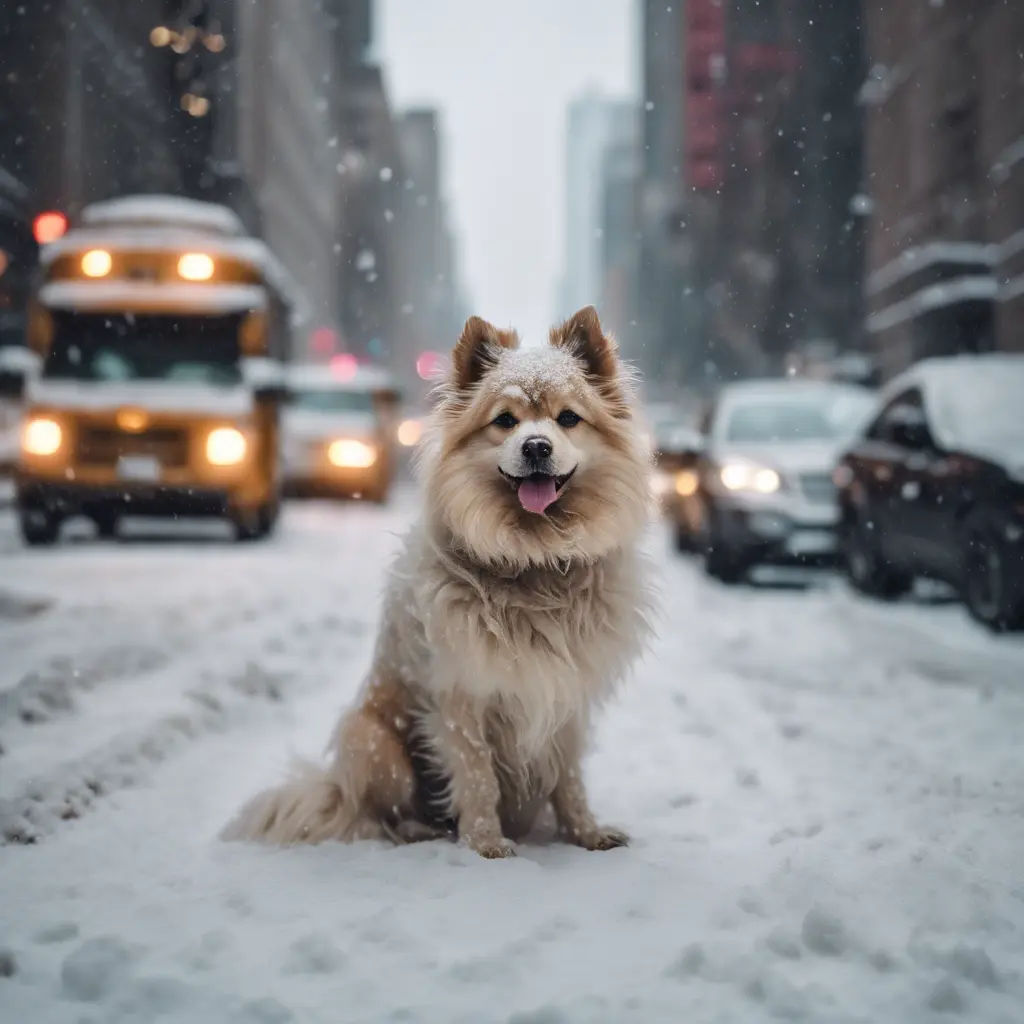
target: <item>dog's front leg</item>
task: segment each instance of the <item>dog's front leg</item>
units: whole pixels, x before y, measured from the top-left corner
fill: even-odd
[[[437,754],[450,780],[451,810],[458,823],[460,839],[485,858],[501,858],[515,855],[514,844],[503,836],[498,810],[500,789],[484,727],[482,710],[473,702],[457,694],[447,694],[439,700],[436,745]]]
[[[583,747],[583,732],[581,727],[572,724],[564,730],[559,742],[559,773],[557,782],[551,796],[551,801],[561,834],[569,842],[589,850],[607,850],[628,845],[628,836],[620,830],[599,825],[590,808],[583,780],[581,760]]]

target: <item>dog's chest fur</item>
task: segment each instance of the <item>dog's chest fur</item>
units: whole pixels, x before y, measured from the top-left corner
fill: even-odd
[[[408,686],[433,694],[458,690],[480,701],[501,740],[506,756],[527,762],[545,752],[567,724],[584,724],[590,707],[608,696],[648,636],[648,608],[636,554],[622,550],[594,563],[531,569],[516,575],[503,575],[483,569],[433,541],[425,532],[415,532],[399,560],[385,607],[385,624],[377,657]]]

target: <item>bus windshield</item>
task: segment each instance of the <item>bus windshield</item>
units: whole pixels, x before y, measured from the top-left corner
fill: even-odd
[[[240,316],[164,316],[121,314],[57,314],[53,344],[44,365],[43,374],[48,379],[96,382],[156,381],[187,384],[232,385],[242,381],[238,335]]]

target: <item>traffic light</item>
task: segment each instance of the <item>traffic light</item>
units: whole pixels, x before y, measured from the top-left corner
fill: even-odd
[[[68,228],[68,218],[63,213],[56,211],[47,211],[36,216],[33,222],[33,234],[37,244],[44,245],[57,240],[65,234]]]

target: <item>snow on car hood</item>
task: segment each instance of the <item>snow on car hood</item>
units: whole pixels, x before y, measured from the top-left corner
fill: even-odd
[[[285,412],[283,423],[283,433],[287,440],[316,441],[343,438],[363,439],[372,437],[379,432],[378,421],[372,413],[347,412],[331,413],[307,410],[290,409]]]
[[[252,391],[241,385],[218,386],[205,383],[154,381],[102,382],[35,380],[28,383],[27,402],[70,410],[94,411],[113,410],[127,406],[139,408],[148,412],[198,414],[232,417],[246,415],[253,410]]]
[[[843,443],[833,440],[818,442],[783,442],[735,444],[721,443],[714,446],[713,455],[718,462],[730,458],[744,459],[773,468],[785,474],[826,472],[831,473],[837,462],[843,448]]]

